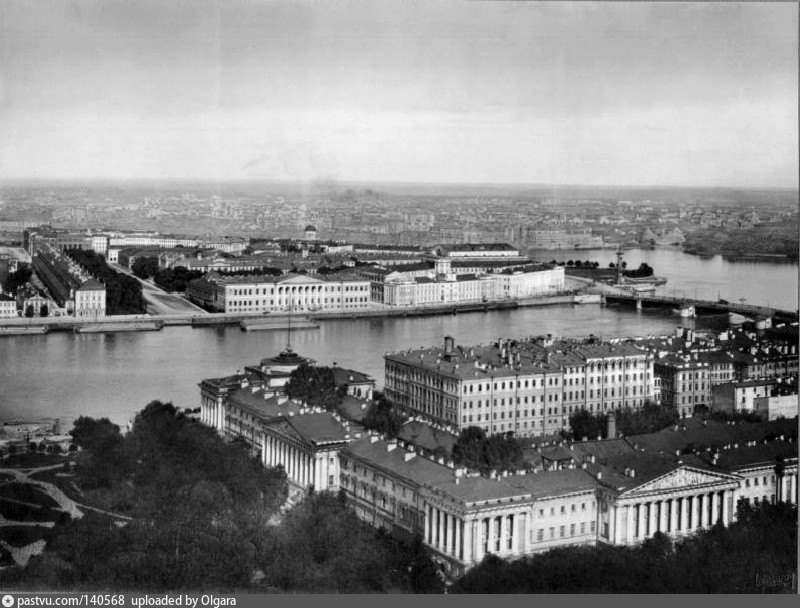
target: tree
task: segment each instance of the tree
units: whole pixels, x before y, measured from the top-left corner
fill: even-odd
[[[40,309],[40,316],[43,317],[48,317],[49,313],[49,308],[47,304],[46,303],[42,305]]]
[[[136,276],[142,279],[148,279],[154,276],[159,271],[159,262],[158,258],[150,257],[141,257],[136,259],[131,267],[131,269]]]
[[[3,290],[15,297],[19,288],[28,283],[32,275],[32,269],[28,263],[22,263],[18,265],[17,270],[8,275],[2,284]]]
[[[523,468],[525,464],[520,443],[514,437],[498,434],[487,436],[484,430],[478,427],[472,426],[462,430],[453,448],[453,459],[455,463],[484,472],[500,469],[514,469]]]
[[[305,363],[292,371],[290,378],[285,387],[286,394],[291,398],[300,400],[312,407],[321,407],[326,410],[335,411],[340,401],[333,372],[330,367],[323,367],[311,366]]]
[[[25,309],[25,313],[24,314],[26,318],[30,318],[34,317],[34,309],[32,305],[33,304],[28,304]]]
[[[373,403],[368,407],[363,420],[363,425],[368,429],[373,430],[391,437],[396,437],[402,428],[404,420],[402,415],[394,411],[390,403],[382,397],[379,400]]]

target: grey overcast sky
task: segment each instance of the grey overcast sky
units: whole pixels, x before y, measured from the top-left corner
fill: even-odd
[[[798,5],[794,3],[527,3],[442,1],[242,2],[7,0],[0,3],[0,178],[85,178],[336,179],[374,181],[789,187],[798,186]]]

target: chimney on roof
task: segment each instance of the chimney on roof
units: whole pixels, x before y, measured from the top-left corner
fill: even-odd
[[[598,471],[596,475],[597,479],[600,480],[602,479],[602,472],[600,471]]]
[[[607,422],[607,438],[611,439],[616,437],[616,417],[613,410],[608,413]]]

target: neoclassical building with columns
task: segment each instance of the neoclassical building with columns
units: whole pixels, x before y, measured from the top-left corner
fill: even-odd
[[[732,445],[705,456],[649,454],[623,440],[587,441],[552,447],[570,455],[560,460],[542,458],[542,465],[528,471],[481,476],[456,467],[452,462],[423,456],[424,451],[410,444],[369,435],[349,440],[340,452],[341,488],[360,518],[399,536],[419,535],[440,563],[454,576],[467,570],[490,553],[512,559],[561,546],[586,544],[636,545],[660,531],[676,541],[719,523],[727,526],[734,521],[738,500],[748,500],[746,486],[748,470],[758,468],[761,482],[781,476],[762,500],[797,502],[797,445],[790,437],[761,441],[758,454]],[[740,468],[734,470],[724,463],[723,453]]]
[[[262,451],[260,456],[265,467],[284,466],[289,481],[303,490],[313,487],[317,491],[337,491],[339,487],[339,452],[347,443],[350,438],[349,429],[337,415],[317,409],[307,408],[269,421],[264,424],[261,439]]]

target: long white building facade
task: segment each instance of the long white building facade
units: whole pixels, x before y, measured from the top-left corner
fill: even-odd
[[[187,285],[186,298],[211,310],[229,313],[260,313],[285,312],[291,309],[297,311],[349,311],[368,308],[371,304],[369,281],[362,279],[336,278],[328,279],[297,274],[288,274],[280,276],[222,276],[213,272],[200,279],[192,281]]]

